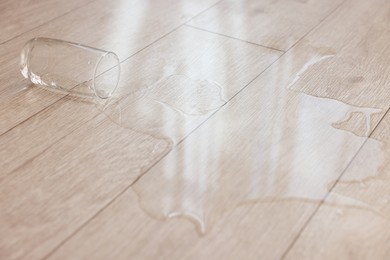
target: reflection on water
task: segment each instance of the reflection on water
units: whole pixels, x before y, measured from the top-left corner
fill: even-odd
[[[358,136],[369,137],[362,148],[341,177],[341,180],[329,182],[328,187],[332,194],[327,203],[339,203],[344,200],[355,201],[354,205],[362,204],[379,216],[389,216],[390,210],[389,200],[390,194],[386,188],[390,183],[390,173],[389,162],[390,154],[389,121],[388,116],[384,117],[379,126],[377,125],[385,114],[388,108],[388,83],[389,67],[386,60],[382,56],[388,56],[387,53],[375,51],[388,40],[389,33],[383,33],[383,28],[375,28],[367,33],[377,35],[367,38],[368,41],[363,44],[359,43],[355,48],[344,48],[335,55],[320,55],[306,63],[288,88],[294,91],[307,93],[314,96],[340,100],[349,104],[355,104],[359,106],[372,106],[370,107],[356,107],[346,114],[345,118],[331,124],[337,129],[349,131]],[[355,55],[360,52],[366,55]]]
[[[387,57],[390,56],[390,49],[382,46],[387,46],[390,39],[390,34],[387,29],[382,28],[385,25],[375,25],[366,33],[364,42],[359,36],[352,40],[346,40],[349,45],[339,49],[336,54],[331,54],[324,52],[317,52],[315,60],[310,60],[297,77],[299,78],[299,84],[291,84],[290,89],[296,91],[319,97],[323,97],[335,99],[357,106],[368,107],[387,107],[390,98],[388,90],[390,86],[390,68]],[[307,42],[303,42],[304,47]]]
[[[184,75],[173,75],[161,78],[154,83],[149,85],[143,85],[137,89],[136,87],[130,92],[119,95],[107,104],[98,104],[98,106],[113,122],[123,127],[150,134],[160,135],[166,133],[166,128],[170,128],[174,129],[178,126],[182,126],[195,117],[207,115],[223,106],[226,102],[223,98],[222,89],[218,84],[205,80],[194,80]]]
[[[327,205],[340,208],[341,215],[344,208],[363,209],[381,215],[386,209],[389,198],[385,197],[372,202],[373,195],[366,198],[355,196],[362,189],[367,192],[385,188],[386,182],[379,182],[386,174],[375,175],[379,172],[386,172],[387,147],[381,138],[369,138],[387,109],[383,102],[372,104],[372,98],[365,98],[359,94],[368,82],[378,82],[362,74],[362,70],[344,65],[354,63],[352,58],[339,51],[309,46],[305,48],[294,48],[251,86],[251,90],[226,104],[223,93],[227,93],[227,100],[240,90],[237,86],[233,89],[227,84],[222,84],[223,90],[218,84],[204,79],[213,79],[183,70],[181,63],[166,59],[160,59],[139,79],[133,81],[139,84],[131,87],[131,92],[123,92],[101,110],[117,125],[151,135],[166,140],[172,147],[184,138],[177,132],[190,133],[189,123],[199,118],[205,119],[215,111],[220,110],[214,117],[185,139],[185,144],[176,147],[136,182],[132,187],[138,196],[140,206],[152,217],[163,220],[174,218],[184,218],[194,223],[200,234],[205,234],[223,217],[246,205],[257,206],[262,203],[273,202],[301,202],[315,205],[323,201],[330,188],[336,200],[326,200]],[[345,66],[351,73],[345,81],[342,70]],[[342,180],[332,189],[342,174]]]
[[[267,111],[267,104],[262,103],[264,112],[259,119],[262,125],[256,126],[252,124],[257,118],[249,118],[245,128],[245,115],[240,115],[244,126],[235,124],[234,119],[238,112],[232,112],[228,115],[215,118],[211,128],[221,132],[226,127],[231,128],[231,134],[240,132],[240,136],[245,136],[236,147],[231,145],[232,140],[230,134],[208,133],[199,129],[194,138],[186,139],[186,147],[176,149],[158,165],[157,170],[152,170],[132,186],[139,198],[141,207],[151,216],[158,219],[185,218],[195,223],[199,233],[203,235],[221,218],[229,212],[241,206],[272,201],[299,201],[315,204],[323,200],[323,196],[328,192],[327,184],[338,178],[365,140],[377,122],[369,118],[382,111],[377,109],[355,107],[333,100],[308,96],[300,93],[288,92],[287,107],[281,106],[272,111]],[[326,202],[330,205],[337,207],[351,207],[371,210],[369,206],[348,198],[336,203]],[[350,115],[355,113],[364,115],[363,120],[352,120]],[[297,115],[292,121],[285,113]],[[344,131],[339,130],[331,125],[340,126]],[[282,126],[286,119],[290,124]],[[323,139],[320,135],[329,136]]]
[[[380,215],[388,218],[390,215],[390,193],[388,188],[390,183],[390,143],[384,142],[374,137],[367,140],[364,147],[357,156],[357,157],[345,173],[342,179],[338,182],[336,187],[333,192],[338,195],[356,200],[366,204]]]
[[[184,218],[195,224],[199,234],[206,234],[219,219],[241,206],[270,202],[292,202],[297,201],[314,204],[321,202],[370,135],[383,115],[384,110],[379,108],[361,107],[326,97],[306,95],[304,89],[299,89],[305,81],[305,76],[312,67],[332,59],[336,54],[327,49],[313,49],[321,53],[314,56],[309,56],[299,69],[298,65],[288,66],[295,61],[287,60],[282,69],[270,71],[272,83],[265,75],[265,85],[252,95],[243,96],[238,102],[233,101],[226,105],[221,87],[212,81],[199,80],[180,74],[171,74],[175,69],[164,61],[160,70],[161,77],[132,88],[131,92],[124,92],[100,109],[117,125],[164,139],[171,146],[183,140],[175,136],[176,132],[186,132],[186,126],[193,120],[208,116],[217,110],[222,110],[206,123],[207,127],[201,127],[186,140],[186,145],[177,147],[132,186],[138,196],[140,205],[151,217],[159,219]],[[378,209],[363,201],[353,197],[340,194],[337,202],[325,201],[328,206],[369,210],[379,214]],[[297,73],[287,73],[283,70],[295,68]],[[381,147],[382,143],[375,141],[376,146]],[[371,172],[378,172],[374,164],[373,168]],[[283,89],[278,89],[278,85],[284,85]]]
[[[206,80],[197,82],[184,75],[173,75],[158,82],[149,95],[150,98],[157,102],[162,103],[187,115],[202,115],[219,108],[226,103],[222,96],[222,89],[218,84],[210,82]]]

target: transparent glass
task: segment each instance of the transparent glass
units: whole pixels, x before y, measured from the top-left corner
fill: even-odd
[[[34,38],[26,43],[21,53],[20,69],[24,77],[29,79],[33,83],[50,90],[74,95],[78,96],[105,99],[109,98],[114,92],[117,87],[120,75],[120,63],[118,57],[115,53],[94,48],[75,43],[55,39],[45,38]]]

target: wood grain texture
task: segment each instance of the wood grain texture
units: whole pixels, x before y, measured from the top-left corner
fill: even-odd
[[[390,182],[390,167],[389,163],[390,155],[390,137],[389,133],[390,119],[387,114],[354,159],[348,168],[327,197],[325,201],[287,255],[286,259],[387,259],[390,252],[389,234],[390,220],[389,216],[390,210],[389,202],[390,196],[388,189]]]
[[[66,1],[62,0],[48,1],[47,0],[41,1],[33,0],[21,1],[5,0],[0,2],[0,26],[1,30],[0,37],[0,44],[9,40],[34,28],[42,25],[52,20],[69,12],[71,12],[84,5],[88,4],[92,0],[86,1]]]
[[[179,142],[210,116],[212,112],[195,116],[186,115],[161,105],[158,111],[147,118],[152,122],[158,121],[164,115],[170,119],[171,125],[165,124],[152,133],[147,129],[131,129],[120,126],[115,118],[116,108],[102,113],[95,104],[63,99],[55,105],[38,114],[0,137],[3,156],[10,156],[1,162],[3,171],[0,178],[1,196],[7,199],[0,202],[1,222],[6,224],[2,225],[0,246],[3,258],[15,258],[38,259],[49,253],[56,246],[103,207],[171,148],[172,142]],[[131,93],[136,92],[139,87],[162,81],[172,75],[185,75],[190,80],[206,80],[219,83],[223,88],[223,92],[226,99],[230,98],[280,56],[279,52],[190,28],[182,27],[125,62],[122,67],[123,76],[118,91],[122,93],[130,93],[126,98],[131,99]],[[30,88],[31,96],[41,89]],[[137,115],[133,110],[133,114],[122,113],[121,117]],[[211,59],[219,63],[210,68]],[[9,143],[10,139],[19,137],[16,143]],[[150,91],[157,91],[158,87],[153,87]],[[149,107],[146,102],[142,107]],[[27,219],[27,215],[35,216]],[[175,101],[176,96],[170,96]]]
[[[289,90],[288,86],[296,80],[296,76],[313,56],[311,49],[298,47],[292,49],[218,112],[168,154],[126,191],[123,195],[52,255],[52,259],[85,258],[153,259],[159,257],[166,259],[257,259],[262,256],[267,259],[280,259],[328,192],[329,186],[337,180],[368,137],[354,135],[353,132],[371,132],[384,114],[373,109],[357,107],[335,100],[320,98]],[[366,121],[348,120],[349,113],[379,113],[367,126]],[[130,221],[130,215],[144,221]],[[339,122],[344,122],[342,131],[337,127]],[[129,241],[143,241],[134,244]],[[145,213],[151,218],[147,219]]]
[[[335,22],[352,10],[368,10],[365,2],[356,3],[351,1],[319,28],[277,62],[270,69],[169,154],[136,183],[119,199],[53,255],[53,259],[67,259],[72,251],[71,257],[118,258],[126,259],[130,257],[152,259],[156,257],[182,259],[235,258],[256,259],[263,255],[268,259],[276,259],[282,256],[331,187],[348,166],[349,178],[364,177],[372,167],[377,168],[383,163],[383,155],[379,165],[375,163],[383,145],[367,139],[386,111],[384,103],[368,103],[382,97],[376,92],[371,97],[340,95],[340,101],[303,94],[307,88],[306,71],[313,77],[319,73],[322,60],[346,53],[359,53],[360,47],[352,45],[343,50],[337,37],[329,33]],[[386,232],[387,221],[378,216],[387,201],[378,190],[378,184],[384,192],[387,183],[378,182],[369,192],[352,192],[358,188],[366,190],[365,185],[355,181],[356,186],[327,201],[313,225],[287,257],[293,259],[333,258],[340,259],[361,259],[374,258],[384,259],[388,251]],[[355,166],[349,164],[363,144],[375,147],[357,158],[359,163]],[[349,28],[340,33],[340,41],[350,42],[365,36],[355,33],[349,34],[350,40],[343,38]],[[330,35],[331,40],[321,39],[321,46],[312,42],[316,35]],[[370,66],[381,65],[380,55],[371,56]],[[128,220],[131,215],[143,219],[141,227]],[[384,139],[387,127],[380,131],[385,122],[377,127],[378,137]],[[310,66],[318,63],[317,74],[311,74]],[[367,70],[366,78],[372,79],[375,71]],[[143,241],[133,246],[129,246],[129,241]],[[196,236],[196,230],[205,232],[204,236]],[[136,202],[141,206],[139,210],[130,205]],[[356,236],[362,221],[366,224]],[[153,219],[145,220],[144,212]],[[190,232],[189,223],[196,227]],[[359,20],[359,12],[352,16]],[[169,220],[161,224],[155,221]],[[81,245],[87,238],[89,243]],[[323,235],[326,239],[324,247]]]
[[[372,168],[377,166],[377,157],[382,156],[382,152],[376,147],[379,144],[370,144],[371,148],[365,148],[358,157],[359,162],[353,163],[352,167],[355,171],[348,170],[346,174],[342,179],[340,183],[328,197],[324,204],[319,210],[286,257],[286,259],[331,259],[387,259],[390,251],[389,246],[389,235],[387,231],[390,225],[388,210],[388,177],[384,178],[380,177],[367,181],[365,177],[379,173],[383,171],[371,172],[366,160],[373,158],[372,152],[379,152],[374,159]],[[387,151],[386,160],[389,159]],[[364,162],[361,160],[365,155]],[[359,177],[354,177],[355,173]],[[347,205],[345,201],[349,201]],[[386,170],[388,173],[388,166]]]
[[[291,85],[291,89],[312,95],[340,100],[352,105],[364,107],[374,107],[384,109],[389,108],[389,80],[390,70],[388,58],[390,54],[388,46],[390,34],[388,26],[389,21],[390,4],[386,1],[375,1],[369,4],[363,1],[348,1],[333,14],[329,22],[308,36],[299,44],[303,46],[311,46],[317,55],[308,63],[308,67],[298,75],[300,85]]]
[[[292,236],[282,237],[273,232],[275,219],[280,220],[279,228],[291,231],[298,230],[306,218],[301,212],[309,212],[314,209],[314,205],[310,204],[304,205],[298,202],[258,203],[251,207],[240,207],[223,217],[206,236],[199,236],[192,222],[180,218],[164,221],[152,218],[139,207],[137,197],[131,190],[124,194],[110,206],[109,210],[103,212],[73,238],[52,255],[49,259],[83,259],[87,258],[102,259],[112,258],[119,259],[224,259],[236,259],[242,257],[249,259],[258,259],[264,257],[272,259],[275,253],[271,253],[276,247],[289,241]],[[247,216],[256,214],[256,218]],[[269,250],[264,250],[267,246]],[[237,219],[241,220],[238,224]]]
[[[288,253],[285,259],[387,259],[390,252],[389,235],[387,231],[389,227],[389,202],[390,196],[388,189],[390,182],[389,174],[390,144],[390,118],[387,113],[338,181],[330,184],[331,190],[324,203],[304,230]],[[323,28],[310,36],[310,41],[327,46],[331,44],[337,51],[335,57],[315,65],[303,75],[297,82],[303,82],[302,86],[294,88],[316,95],[339,99],[354,104],[362,106],[380,107],[384,111],[388,111],[389,106],[388,91],[388,72],[389,68],[387,43],[390,36],[388,28],[390,6],[387,1],[377,1],[368,3],[364,1],[350,1],[337,12],[331,22]],[[356,115],[350,115],[357,120],[362,120]],[[326,34],[326,27],[329,32],[332,28],[332,33]],[[376,17],[371,20],[367,17]]]
[[[313,1],[291,0],[279,1],[269,0],[263,1],[249,0],[227,0],[220,3],[200,16],[190,22],[189,25],[254,43],[282,50],[287,50],[296,43],[339,5],[343,2],[343,0],[327,1]]]
[[[389,253],[389,202],[390,116],[388,112],[388,28],[390,5],[386,0],[308,1],[223,1],[213,6],[218,1],[121,1],[108,4],[107,0],[97,0],[1,45],[0,53],[0,259],[330,259],[386,259]],[[101,105],[49,92],[28,84],[17,72],[18,53],[25,41],[35,36],[45,36],[65,39],[117,52],[122,61],[122,78],[114,100],[102,111]],[[185,26],[188,20],[210,7],[210,9]]]
[[[124,129],[114,124],[103,115],[86,124],[44,151],[39,157],[35,158],[1,181],[1,197],[4,198],[1,203],[1,258],[8,259],[41,259],[79,226],[94,214],[133,179],[137,177],[142,168],[160,156],[169,145],[165,141]]]

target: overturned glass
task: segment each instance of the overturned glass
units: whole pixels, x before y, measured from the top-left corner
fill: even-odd
[[[50,90],[82,97],[105,99],[111,97],[117,87],[120,74],[120,64],[118,56],[115,53],[94,48],[75,43],[55,39],[45,38],[34,38],[27,42],[22,51],[20,65],[21,73],[33,83]]]

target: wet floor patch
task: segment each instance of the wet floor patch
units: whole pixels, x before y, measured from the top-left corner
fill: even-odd
[[[144,85],[133,91],[119,96],[108,103],[98,107],[114,122],[123,127],[146,133],[158,135],[163,133],[170,129],[180,128],[193,118],[203,116],[215,111],[227,103],[223,97],[222,89],[217,83],[205,80],[194,80],[184,75],[173,75],[165,77],[150,85]]]
[[[363,148],[357,155],[355,160],[351,164],[333,190],[332,193],[336,194],[341,197],[349,198],[363,203],[378,214],[383,217],[389,218],[390,214],[390,193],[387,188],[390,184],[390,165],[389,161],[390,157],[390,144],[370,137],[366,142]]]
[[[359,45],[351,49],[341,49],[339,52],[322,50],[321,48],[306,47],[311,48],[313,53],[312,58],[305,63],[293,81],[288,85],[288,89],[314,96],[339,100],[345,103],[361,107],[377,107],[384,108],[388,106],[390,97],[388,89],[390,88],[389,81],[390,69],[387,63],[387,60],[382,57],[389,57],[389,50],[386,50],[382,53],[378,51],[372,52],[372,50],[376,50],[375,45],[377,44],[383,46],[387,44],[382,43],[388,35],[383,37],[376,42]],[[356,55],[356,53],[361,53],[365,55]],[[372,45],[369,49],[367,45]]]
[[[337,196],[346,200],[354,200],[379,215],[388,216],[390,212],[390,195],[386,188],[390,183],[390,168],[388,162],[390,158],[389,117],[386,113],[389,107],[388,88],[388,74],[389,67],[382,62],[386,62],[380,55],[387,55],[378,53],[372,53],[368,55],[368,51],[375,50],[374,46],[381,43],[389,34],[383,34],[374,42],[367,42],[366,45],[357,46],[358,50],[371,45],[369,49],[360,50],[367,55],[357,56],[347,50],[341,50],[338,54],[328,55],[323,52],[318,52],[314,57],[304,64],[294,80],[288,85],[288,89],[317,97],[321,97],[338,100],[347,104],[353,104],[351,109],[343,119],[331,123],[334,128],[349,132],[361,137],[367,137],[366,141],[342,176],[340,180],[334,180],[327,185],[334,195],[330,198]]]
[[[324,196],[338,179],[339,175],[353,158],[351,154],[344,155],[343,148],[358,150],[372,133],[385,111],[381,108],[354,106],[349,103],[333,99],[331,95],[323,97],[301,89],[307,79],[307,74],[315,67],[334,58],[336,54],[326,50],[324,55],[316,56],[305,63],[287,87],[286,94],[280,95],[276,103],[267,103],[277,96],[270,92],[270,98],[255,103],[248,110],[265,110],[258,117],[258,125],[251,125],[256,118],[249,118],[247,123],[257,131],[264,131],[263,135],[256,133],[259,139],[235,149],[229,148],[223,140],[225,133],[229,128],[240,129],[240,137],[254,134],[245,127],[240,125],[248,115],[243,114],[231,115],[214,127],[219,134],[205,136],[188,145],[189,149],[180,153],[163,168],[161,172],[152,172],[141,177],[132,187],[138,196],[139,204],[149,216],[162,220],[177,218],[184,218],[193,222],[200,235],[206,235],[223,216],[243,206],[272,202],[300,202],[313,205],[322,202]],[[96,103],[98,109],[117,125],[130,131],[144,135],[160,141],[150,146],[147,142],[138,144],[128,156],[142,165],[140,173],[148,171],[150,166],[157,162],[173,148],[177,142],[171,133],[182,129],[192,120],[210,115],[226,104],[222,88],[218,83],[203,79],[195,79],[179,74],[172,74],[135,86],[129,86],[128,91],[121,92],[106,103]],[[354,208],[381,212],[381,206],[375,207],[337,188],[341,202],[326,201],[325,204],[339,209]],[[334,146],[334,154],[324,158],[317,148],[321,146],[327,147]],[[317,141],[320,131],[332,132],[328,140]],[[342,180],[337,184],[341,187],[354,185],[355,181]],[[364,81],[364,77],[353,77],[349,84],[359,84]],[[376,151],[383,151],[381,141],[375,141]],[[358,185],[368,185],[363,172]],[[237,160],[242,162],[237,170],[237,165],[223,166]],[[246,157],[242,155],[246,149],[253,149]],[[322,168],[317,176],[313,175],[317,168]],[[384,198],[381,202],[387,205],[388,199]],[[299,171],[298,166],[303,167],[304,172]],[[374,167],[372,175],[379,171]],[[292,138],[287,137],[296,131]],[[273,109],[269,109],[270,105],[274,105]],[[235,137],[232,131],[230,137]],[[225,158],[223,162],[219,158]]]
[[[343,51],[336,55],[318,55],[305,64],[292,82],[288,85],[288,89],[317,97],[323,97],[336,100],[350,104],[355,104],[342,120],[331,123],[334,128],[349,132],[361,137],[367,137],[362,147],[340,178],[329,183],[328,188],[332,195],[326,202],[330,204],[336,204],[342,201],[354,201],[355,205],[360,204],[364,208],[379,216],[389,219],[390,209],[390,195],[386,188],[390,183],[390,168],[388,162],[390,158],[390,139],[387,134],[389,126],[387,111],[389,104],[387,91],[388,85],[386,78],[388,66],[378,66],[383,70],[373,72],[371,66],[372,60],[367,60],[367,57],[354,57]],[[379,57],[375,56],[376,61],[384,61]]]
[[[238,151],[250,149],[244,146],[232,151],[222,143],[201,147],[207,141],[198,137],[196,144],[187,140],[188,151],[180,151],[174,159],[164,159],[167,163],[158,167],[161,172],[153,171],[144,176],[132,187],[138,196],[140,205],[151,217],[162,220],[177,218],[184,218],[194,223],[199,235],[206,235],[222,217],[240,207],[260,203],[297,201],[313,205],[321,203],[333,207],[339,212],[348,209],[368,210],[378,215],[378,209],[355,197],[339,194],[338,201],[323,201],[326,195],[332,188],[359,150],[367,141],[376,143],[376,149],[383,154],[381,141],[368,139],[387,110],[378,106],[360,106],[363,102],[353,105],[354,98],[348,99],[348,93],[339,99],[325,92],[318,94],[303,88],[308,82],[307,74],[321,64],[331,61],[337,54],[325,48],[322,55],[316,55],[303,65],[291,82],[286,86],[287,96],[295,101],[278,100],[276,110],[268,111],[270,120],[278,121],[267,121],[266,113],[261,114],[261,124],[264,135],[259,137],[262,141],[257,143],[258,147],[265,146],[265,149],[253,147],[254,152],[248,154],[250,159],[242,157]],[[349,79],[349,84],[359,84],[364,81],[364,77],[357,76]],[[230,160],[242,162],[238,170],[236,165],[224,169],[224,164],[228,164],[229,156]],[[318,137],[323,132],[331,132],[330,138],[318,142]],[[334,151],[332,155],[324,154],[328,157],[321,158],[322,153],[318,147]],[[218,161],[218,153],[224,153],[225,162]],[[270,104],[264,103],[259,104],[259,110],[266,109]],[[292,140],[283,140],[284,136],[293,135]],[[372,174],[376,174],[379,170],[374,167]],[[213,153],[210,159],[205,159],[209,153]],[[186,109],[188,115],[194,109]],[[267,133],[273,134],[266,140]],[[245,130],[239,135],[246,136]],[[296,131],[299,135],[290,134]],[[170,84],[168,79],[166,86]]]
[[[261,203],[299,201],[306,204],[320,204],[329,190],[329,185],[336,180],[368,137],[376,123],[370,118],[382,110],[356,107],[334,100],[314,97],[290,91],[291,100],[287,102],[289,107],[283,108],[281,103],[277,111],[269,112],[269,120],[265,114],[261,118],[264,134],[257,133],[259,140],[253,140],[246,145],[240,145],[232,151],[225,143],[232,142],[222,138],[221,142],[206,141],[206,133],[193,142],[187,140],[186,146],[189,150],[176,151],[175,155],[165,159],[163,164],[157,166],[158,170],[151,171],[132,186],[138,196],[140,205],[151,217],[162,220],[177,218],[184,218],[192,222],[200,235],[206,235],[221,218],[240,207]],[[345,197],[340,203],[324,202],[328,205],[338,209],[351,208],[366,210],[373,210],[367,203]],[[275,121],[287,111],[297,115],[296,124],[290,118],[282,128],[271,130],[280,123]],[[332,133],[328,139],[318,141],[318,134]],[[325,150],[334,152],[330,156],[326,151],[323,156],[320,147]],[[234,163],[230,164],[228,157],[232,162],[240,160],[240,165]],[[266,137],[269,130],[274,135]],[[227,123],[233,132],[235,127]],[[349,152],[343,154],[343,146]],[[254,129],[256,124],[246,127]],[[248,135],[242,131],[241,136]],[[287,118],[293,116],[283,115]],[[310,149],[312,154],[307,154]]]

